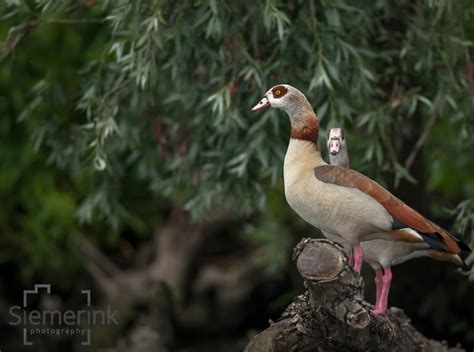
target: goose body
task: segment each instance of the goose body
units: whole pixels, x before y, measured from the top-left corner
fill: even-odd
[[[273,107],[283,110],[288,114],[291,124],[291,136],[284,163],[285,196],[292,209],[306,221],[324,232],[349,244],[354,249],[354,269],[359,272],[364,254],[359,242],[377,239],[423,244],[462,266],[463,260],[470,252],[469,247],[409,207],[377,183],[356,171],[339,166],[329,165],[323,160],[317,146],[319,130],[319,120],[305,96],[297,89],[289,85],[281,84],[270,89],[252,110],[255,112]]]
[[[370,240],[376,236],[389,237],[388,232],[391,231],[392,221],[391,217],[381,204],[368,195],[355,188],[349,188],[319,181],[314,174],[314,168],[326,165],[313,143],[296,139],[291,139],[289,144],[284,163],[284,174],[285,194],[287,201],[292,209],[307,222],[325,232],[342,238],[353,247],[363,240]]]

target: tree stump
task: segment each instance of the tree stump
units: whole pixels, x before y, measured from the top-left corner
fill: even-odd
[[[270,322],[270,327],[252,338],[244,351],[249,352],[326,351],[401,351],[405,352],[416,351],[465,351],[458,347],[449,349],[445,343],[427,339],[414,328],[402,310],[392,307],[386,316],[375,316],[371,311],[372,306],[363,299],[364,283],[362,277],[351,268],[341,246],[325,239],[304,239],[295,247],[293,258],[300,274],[304,280],[307,291],[298,297],[290,304],[277,322]]]

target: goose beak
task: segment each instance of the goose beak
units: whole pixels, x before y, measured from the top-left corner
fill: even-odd
[[[271,107],[271,105],[267,97],[265,96],[260,100],[261,101],[252,108],[251,109],[252,112],[255,112],[267,109]]]

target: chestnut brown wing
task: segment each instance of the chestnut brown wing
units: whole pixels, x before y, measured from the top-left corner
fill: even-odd
[[[460,249],[455,238],[449,233],[427,219],[400,200],[379,184],[369,178],[354,170],[332,165],[325,165],[314,168],[314,173],[317,179],[323,182],[337,185],[343,187],[355,188],[367,194],[380,203],[394,219],[394,229],[399,229],[403,227],[410,228],[419,233],[430,246],[434,246],[437,250],[441,250],[456,254],[460,252]]]

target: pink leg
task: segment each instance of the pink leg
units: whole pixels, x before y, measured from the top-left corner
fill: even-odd
[[[375,306],[377,307],[379,304],[380,298],[383,282],[383,269],[381,268],[379,268],[375,270],[375,281],[374,279],[376,286],[376,301]]]
[[[346,254],[348,258],[349,262],[349,265],[352,267],[354,267],[354,261],[353,248],[350,248]]]
[[[379,304],[377,305],[376,306],[373,312],[375,314],[386,314],[387,309],[388,305],[388,298],[392,277],[392,273],[390,267],[386,268],[383,268],[384,272],[382,280],[382,287],[379,300]]]
[[[359,273],[360,273],[362,265],[363,259],[364,254],[362,249],[359,244],[358,246],[354,246],[353,251],[354,249],[354,270]]]
[[[375,309],[377,309],[380,305],[380,297],[382,288],[383,280],[382,282],[383,274],[383,269],[381,268],[379,268],[375,270],[375,278],[376,292]]]

